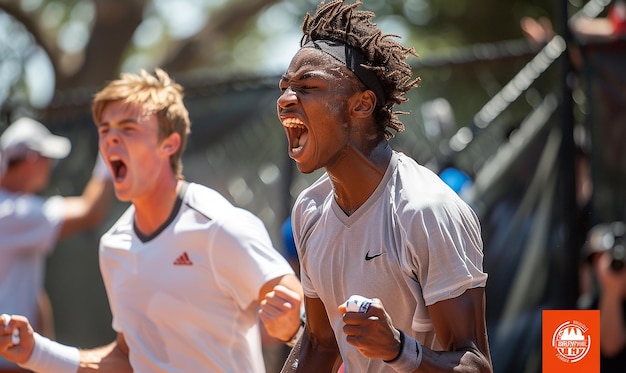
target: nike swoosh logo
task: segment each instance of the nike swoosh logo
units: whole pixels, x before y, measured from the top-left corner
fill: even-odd
[[[369,249],[367,253],[366,252],[365,260],[368,261],[372,260],[373,259],[382,255],[383,254],[382,252],[377,254],[375,254],[371,256],[369,254]]]

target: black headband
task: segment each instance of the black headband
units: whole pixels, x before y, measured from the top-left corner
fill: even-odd
[[[346,65],[358,78],[366,87],[374,92],[377,98],[379,105],[385,105],[385,97],[382,85],[375,72],[362,66],[363,65],[368,65],[368,61],[362,53],[356,48],[340,42],[331,40],[312,40],[301,47],[304,48],[315,48],[328,54]]]

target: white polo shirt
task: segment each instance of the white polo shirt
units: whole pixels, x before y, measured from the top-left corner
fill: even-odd
[[[250,212],[233,206],[220,194],[204,186],[192,183],[181,189],[181,195],[171,217],[160,230],[150,237],[140,237],[133,226],[134,207],[130,207],[102,238],[100,246],[100,265],[113,316],[113,328],[124,335],[130,349],[130,361],[135,372],[142,373],[169,372],[263,372],[264,368],[257,315],[259,290],[267,281],[294,272],[286,261],[274,248],[262,222]]]
[[[482,240],[479,220],[470,207],[435,174],[402,153],[394,152],[383,179],[367,201],[348,217],[334,199],[332,183],[326,173],[301,193],[296,202],[292,213],[295,240],[301,264],[301,278],[305,296],[322,300],[333,329],[345,365],[350,372],[391,373],[395,370],[379,359],[367,359],[353,346],[347,342],[343,329],[344,323],[337,307],[354,294],[381,299],[395,326],[431,349],[441,350],[426,307],[439,301],[456,297],[468,289],[486,286],[487,274],[483,272]]]

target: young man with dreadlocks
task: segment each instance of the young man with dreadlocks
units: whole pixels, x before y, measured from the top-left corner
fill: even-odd
[[[320,4],[313,16],[307,14],[303,24],[302,48],[296,53],[280,82],[281,94],[277,101],[278,115],[288,138],[288,153],[302,173],[309,173],[324,167],[326,173],[299,195],[292,212],[294,236],[300,260],[307,319],[297,359],[297,372],[335,372],[342,360],[348,372],[492,372],[484,312],[486,275],[482,267],[482,241],[479,221],[473,211],[433,173],[407,156],[392,149],[387,141],[404,126],[391,108],[406,101],[406,93],[419,84],[406,60],[415,51],[397,44],[394,35],[384,35],[370,20],[375,14],[357,9],[361,2],[350,4],[340,0]],[[369,298],[357,312],[345,301],[354,294]]]

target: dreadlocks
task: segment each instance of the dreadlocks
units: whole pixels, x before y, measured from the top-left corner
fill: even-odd
[[[407,101],[406,94],[409,90],[418,86],[421,78],[412,79],[412,70],[406,59],[411,55],[418,56],[413,48],[405,48],[394,40],[399,35],[385,34],[370,20],[376,15],[371,11],[354,10],[363,3],[357,0],[354,4],[346,4],[344,0],[335,0],[328,3],[322,0],[312,17],[308,12],[305,17],[302,28],[304,34],[301,40],[301,47],[313,40],[331,40],[341,42],[360,50],[368,61],[363,67],[375,72],[384,90],[385,102],[381,102],[378,110],[375,115],[377,123],[380,123],[387,139],[392,138],[396,133],[404,130],[404,125],[398,118],[397,114],[408,114],[405,112],[395,112],[391,110],[393,106]]]

